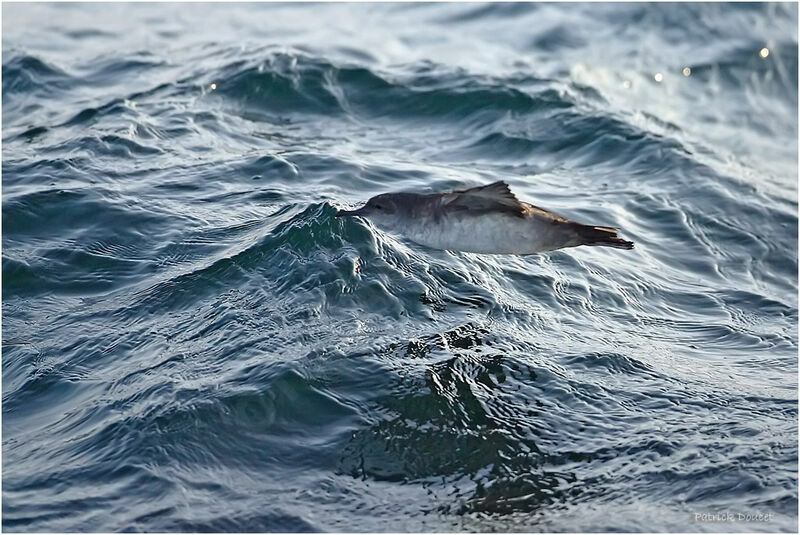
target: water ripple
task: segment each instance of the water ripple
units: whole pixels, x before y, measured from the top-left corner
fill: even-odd
[[[695,513],[719,511],[772,513],[771,524],[725,524],[733,529],[797,531],[797,7],[789,4],[381,5],[368,12],[340,3],[309,6],[99,6],[22,4],[3,7],[3,528],[14,531],[308,531],[365,529],[403,531],[707,531],[719,525],[693,522]],[[638,246],[626,252],[579,248],[531,257],[494,257],[426,249],[359,219],[336,219],[334,211],[388,190],[434,191],[503,179],[521,198],[582,221],[617,227]]]

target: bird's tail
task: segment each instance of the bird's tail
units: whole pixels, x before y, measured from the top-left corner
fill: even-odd
[[[576,224],[576,229],[579,236],[582,241],[581,245],[600,246],[610,247],[629,250],[634,248],[634,243],[618,237],[616,228]]]

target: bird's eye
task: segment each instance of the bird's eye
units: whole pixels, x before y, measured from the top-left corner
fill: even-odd
[[[380,210],[381,208],[382,210],[382,205],[378,204],[375,204],[374,206],[375,208]]]

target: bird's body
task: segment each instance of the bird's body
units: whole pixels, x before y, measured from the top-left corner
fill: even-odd
[[[627,249],[633,248],[633,243],[617,237],[616,229],[580,224],[548,211],[518,200],[505,182],[496,182],[485,186],[443,193],[420,194],[416,193],[387,193],[372,198],[359,210],[338,212],[339,216],[364,216],[380,226],[402,234],[412,241],[435,249],[492,254],[531,254],[580,245],[596,245]]]
[[[410,219],[402,232],[409,240],[435,249],[494,254],[528,254],[552,250],[560,238],[555,235],[559,230],[547,222],[532,216],[519,217],[503,213],[487,213],[472,215],[455,213],[446,215],[433,224],[425,218]]]

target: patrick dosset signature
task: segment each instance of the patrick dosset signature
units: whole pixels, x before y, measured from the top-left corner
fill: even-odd
[[[773,512],[750,512],[720,511],[718,512],[698,512],[693,514],[694,522],[771,522],[774,518]]]

